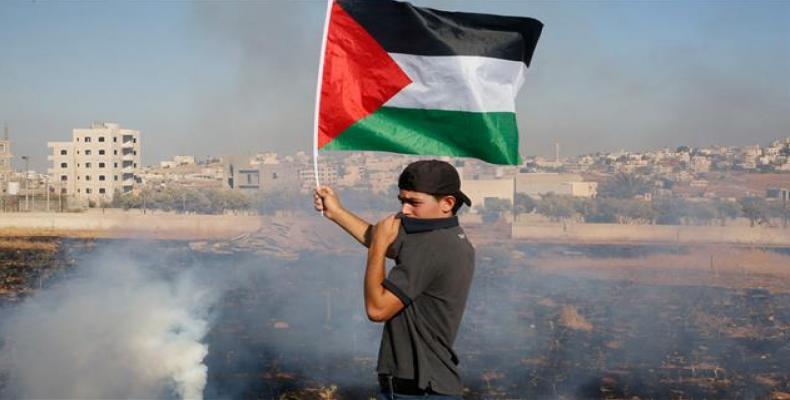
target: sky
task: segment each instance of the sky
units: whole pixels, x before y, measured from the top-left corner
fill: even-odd
[[[0,3],[0,122],[9,124],[17,168],[22,167],[19,155],[31,156],[31,168],[46,170],[47,141],[70,141],[72,129],[88,127],[92,121],[114,122],[142,132],[142,157],[146,166],[182,153],[202,157],[262,151],[311,152],[315,88],[325,1],[260,0],[248,2],[172,1],[53,2],[7,0]],[[619,150],[638,151],[663,147],[762,144],[790,135],[790,1],[579,1],[413,0],[415,5],[449,10],[525,16],[541,19],[545,26],[516,104],[522,155],[554,156],[554,142],[559,142],[563,156]]]

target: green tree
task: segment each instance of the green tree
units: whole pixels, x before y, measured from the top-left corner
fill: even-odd
[[[537,205],[537,201],[530,196],[524,193],[516,193],[514,199],[514,209],[515,213],[519,214],[526,213],[531,213],[536,209]]]
[[[737,203],[729,201],[725,201],[720,199],[717,199],[714,204],[715,214],[716,212],[716,218],[719,219],[721,226],[725,226],[727,219],[736,219],[741,211],[741,207]]]
[[[484,203],[482,209],[482,218],[484,223],[492,223],[499,219],[504,212],[511,212],[512,206],[509,200],[497,198],[489,197],[484,199]]]
[[[676,198],[667,198],[653,201],[653,207],[655,214],[655,223],[662,225],[679,225],[683,216],[685,215],[684,209],[686,205],[684,200]]]
[[[754,227],[756,221],[767,222],[767,206],[764,199],[756,197],[744,197],[738,200],[744,216],[750,220],[750,226]]]
[[[605,181],[597,188],[598,196],[603,197],[625,198],[630,199],[637,195],[643,195],[651,192],[652,187],[649,181],[645,178],[639,175],[623,173],[619,173]]]
[[[537,206],[537,212],[548,217],[553,221],[561,221],[573,217],[576,213],[576,208],[572,196],[568,195],[559,195],[552,193],[548,193],[541,198]]]

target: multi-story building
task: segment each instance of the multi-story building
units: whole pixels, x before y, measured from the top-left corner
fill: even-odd
[[[93,123],[89,129],[73,129],[71,142],[48,142],[48,147],[52,148],[52,154],[47,158],[53,163],[49,171],[51,177],[50,181],[55,190],[74,199],[80,204],[92,204],[97,205],[107,202],[111,202],[115,193],[126,193],[132,191],[141,167],[141,153],[140,132],[136,130],[122,129],[117,123]]]
[[[571,195],[577,197],[593,197],[597,196],[597,183],[584,181],[581,175],[576,174],[558,173],[520,173],[515,178],[515,192],[529,195],[534,197],[538,197],[551,192],[555,194]]]
[[[4,125],[4,135],[2,139],[0,139],[0,194],[6,194],[8,187],[8,183],[12,174],[12,168],[11,163],[13,156],[11,152],[11,143],[8,132],[8,127]]]

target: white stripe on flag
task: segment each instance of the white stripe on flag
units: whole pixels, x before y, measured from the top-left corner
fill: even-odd
[[[429,109],[455,111],[482,112],[515,112],[515,98],[523,83],[526,68],[522,62],[476,56],[421,56],[397,53],[388,53],[410,78],[413,82],[384,104],[386,107]]]

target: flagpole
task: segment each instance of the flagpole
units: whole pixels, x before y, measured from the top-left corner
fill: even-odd
[[[318,143],[319,125],[320,103],[322,88],[323,71],[327,39],[333,0],[327,0],[325,19],[323,27],[320,56],[319,63],[316,90],[314,116],[313,149],[313,165],[316,187],[319,188],[320,186],[318,166]],[[323,209],[320,213],[324,214]]]

